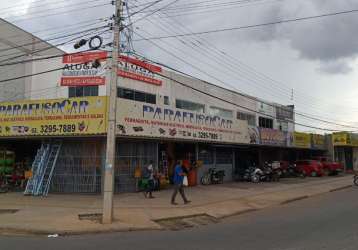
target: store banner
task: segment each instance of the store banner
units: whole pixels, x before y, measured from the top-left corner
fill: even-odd
[[[351,146],[358,147],[358,134],[350,134],[350,138]]]
[[[306,148],[311,148],[311,134],[304,133],[298,132],[294,132],[294,145],[295,147]]]
[[[339,132],[341,133],[333,133],[332,135],[333,145],[338,146],[343,146],[350,145],[350,138],[348,133],[344,132]]]
[[[28,100],[13,102],[0,103],[0,137],[25,136],[43,136],[66,135],[79,135],[102,134],[106,133],[106,117],[107,97],[84,97],[82,98],[56,99],[46,100]]]
[[[217,116],[212,116],[202,113],[172,108],[167,106],[163,106],[137,102],[123,99],[118,99],[117,108],[117,123],[116,134],[124,136],[151,137],[158,138],[183,139],[197,141],[206,141],[228,143],[241,143],[248,144],[250,141],[247,121],[243,121],[235,119],[228,119]]]
[[[261,144],[266,145],[286,146],[287,146],[287,137],[285,133],[285,132],[278,130],[264,128],[260,128],[260,134]]]
[[[250,144],[260,144],[260,133],[259,129],[255,126],[250,126],[248,127],[249,131]]]
[[[144,82],[147,83],[160,86],[162,85],[162,81],[158,76],[156,73],[158,73],[162,72],[162,68],[158,66],[154,65],[148,63],[135,58],[125,56],[121,55],[119,58],[118,63],[118,76]]]
[[[277,119],[283,121],[288,120],[292,121],[294,118],[294,106],[290,105],[292,106],[277,106],[276,109],[276,115]]]
[[[106,76],[105,78],[106,70],[106,66],[107,52],[103,51],[99,52],[91,52],[71,54],[64,55],[62,59],[63,67],[60,83],[61,86],[84,86],[105,85],[106,81]],[[95,67],[93,66],[93,62],[96,61],[100,64]]]
[[[319,149],[324,149],[325,147],[325,137],[324,135],[316,134],[311,134],[312,146],[312,148]]]

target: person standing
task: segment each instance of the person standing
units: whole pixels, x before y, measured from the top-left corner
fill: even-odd
[[[174,174],[173,183],[174,181],[174,189],[171,200],[171,204],[173,205],[177,205],[177,203],[175,201],[176,196],[179,190],[180,195],[181,195],[185,205],[191,202],[186,198],[184,191],[183,184],[184,176],[186,176],[181,165],[179,161],[178,161],[175,167]]]
[[[152,194],[154,187],[154,174],[153,161],[151,160],[149,165],[146,167],[145,172],[145,177],[147,180],[147,185],[146,189],[144,193],[144,196],[150,198],[155,198]],[[148,195],[149,193],[149,197]]]

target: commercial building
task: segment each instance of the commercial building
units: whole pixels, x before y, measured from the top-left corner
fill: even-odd
[[[117,147],[115,173],[115,186],[117,192],[135,191],[137,184],[138,172],[152,160],[164,180],[170,180],[175,162],[180,159],[187,165],[198,166],[193,181],[198,183],[202,175],[210,168],[214,167],[225,170],[225,181],[231,181],[236,173],[252,164],[261,165],[264,161],[281,160],[291,161],[322,154],[325,150],[325,141],[323,136],[295,132],[294,115],[294,107],[267,102],[263,100],[217,86],[204,81],[165,69],[157,65],[138,59],[122,55],[119,59],[117,98]],[[109,74],[107,60],[107,52],[101,51],[66,55],[49,59],[43,55],[31,56],[42,60],[30,61],[25,68],[34,76],[22,83],[23,87],[15,89],[15,95],[25,97],[26,100],[0,103],[0,146],[16,153],[19,160],[29,167],[42,143],[61,144],[54,169],[50,191],[55,192],[88,192],[95,193],[101,191],[105,144],[108,85]],[[62,69],[49,73],[41,74],[52,69]],[[58,54],[59,51],[51,51],[48,55]],[[7,101],[18,98],[2,98]],[[91,65],[94,60],[100,65]],[[22,75],[22,71],[15,74]]]

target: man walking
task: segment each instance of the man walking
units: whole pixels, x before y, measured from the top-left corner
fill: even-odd
[[[147,185],[146,189],[144,193],[144,196],[150,198],[154,198],[154,196],[152,194],[154,187],[154,176],[153,161],[151,160],[149,165],[145,168],[145,177],[147,180]]]
[[[174,189],[171,200],[171,204],[173,205],[177,205],[177,203],[175,201],[176,196],[178,192],[180,193],[184,202],[184,204],[187,204],[191,202],[186,198],[184,191],[183,186],[184,175],[185,177],[186,175],[183,171],[182,167],[179,161],[178,161],[175,167],[174,174],[173,183],[174,181]]]

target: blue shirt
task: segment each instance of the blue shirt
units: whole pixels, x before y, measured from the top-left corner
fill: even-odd
[[[183,171],[181,165],[180,166],[179,164],[175,166],[174,175],[173,181],[175,185],[182,184],[183,182],[184,176],[180,174],[183,174]]]

